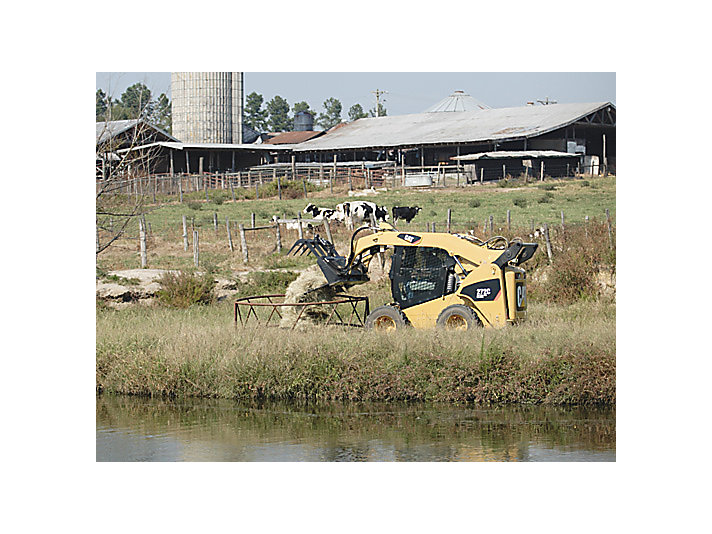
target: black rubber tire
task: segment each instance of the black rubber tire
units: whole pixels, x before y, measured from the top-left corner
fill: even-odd
[[[444,329],[454,329],[469,330],[481,327],[482,323],[474,310],[467,306],[460,304],[457,304],[446,307],[439,315],[436,322],[436,327]]]
[[[384,305],[373,310],[367,317],[364,325],[366,329],[372,330],[373,329],[383,330],[396,329],[400,329],[409,325],[406,317],[403,312],[399,309],[389,305]]]

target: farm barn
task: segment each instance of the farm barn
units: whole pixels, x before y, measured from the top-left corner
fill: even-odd
[[[615,172],[615,151],[616,107],[610,102],[591,103],[531,105],[521,107],[480,109],[456,112],[431,112],[394,116],[363,118],[347,124],[318,138],[295,145],[293,150],[299,161],[313,160],[331,162],[335,154],[338,161],[387,160],[408,166],[434,166],[451,162],[451,158],[474,153],[505,151],[553,151],[578,155],[581,165],[585,164],[586,157],[596,156],[600,168]]]

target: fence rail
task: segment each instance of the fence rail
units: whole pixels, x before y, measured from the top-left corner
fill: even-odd
[[[176,196],[182,201],[183,194],[191,192],[206,192],[212,190],[231,191],[234,197],[234,189],[255,189],[259,197],[259,187],[276,182],[277,194],[281,199],[281,183],[298,181],[304,184],[304,192],[307,197],[306,183],[328,188],[348,186],[350,190],[386,187],[398,187],[406,185],[406,177],[418,175],[429,175],[432,179],[432,186],[440,187],[464,186],[490,181],[522,176],[535,180],[548,176],[557,177],[573,177],[598,173],[602,167],[596,166],[583,167],[557,163],[545,163],[538,168],[530,171],[528,167],[514,166],[475,166],[471,169],[455,165],[402,167],[394,165],[375,168],[332,165],[327,164],[272,168],[259,167],[231,173],[173,174],[144,174],[130,177],[124,176],[113,179],[96,181],[96,193],[132,196],[146,196],[167,195]]]

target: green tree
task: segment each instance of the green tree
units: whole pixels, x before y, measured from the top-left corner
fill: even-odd
[[[338,99],[331,97],[324,101],[323,106],[325,111],[318,116],[318,124],[325,129],[331,128],[341,122],[342,103]]]
[[[348,112],[348,116],[350,121],[354,121],[359,119],[368,117],[368,113],[365,113],[362,107],[358,102],[350,107]]]
[[[267,121],[268,111],[261,108],[265,100],[262,95],[252,91],[247,97],[244,111],[245,115],[245,124],[257,132],[265,132],[267,125]]]
[[[383,104],[379,102],[378,107],[379,113],[376,113],[376,109],[375,107],[369,110],[369,113],[370,117],[382,116],[387,116],[387,110]]]
[[[139,82],[127,88],[121,96],[119,104],[122,109],[124,114],[129,115],[125,118],[130,118],[151,117],[154,105],[150,89],[144,84]]]
[[[171,102],[163,92],[159,97],[155,104],[153,114],[151,118],[151,122],[161,129],[169,133],[172,133],[172,113]]]
[[[106,120],[105,115],[108,108],[108,103],[107,95],[100,88],[96,92],[96,121],[102,121]]]
[[[270,130],[274,132],[291,131],[292,129],[292,122],[289,116],[289,112],[290,108],[287,100],[278,95],[276,95],[272,100],[267,103],[267,110],[269,114],[269,122],[268,122]]]
[[[295,116],[300,112],[304,111],[309,113],[313,116],[316,116],[316,112],[314,110],[310,109],[310,107],[308,103],[304,101],[300,102],[295,103],[292,109],[294,116]]]

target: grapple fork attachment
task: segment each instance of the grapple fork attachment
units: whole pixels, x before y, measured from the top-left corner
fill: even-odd
[[[298,239],[289,250],[288,254],[292,253],[302,255],[305,253],[312,254],[316,257],[317,263],[324,275],[327,281],[327,285],[331,286],[339,284],[351,284],[369,281],[365,266],[359,261],[347,268],[347,261],[345,257],[339,255],[335,248],[334,244],[322,238],[317,234],[311,239]]]

